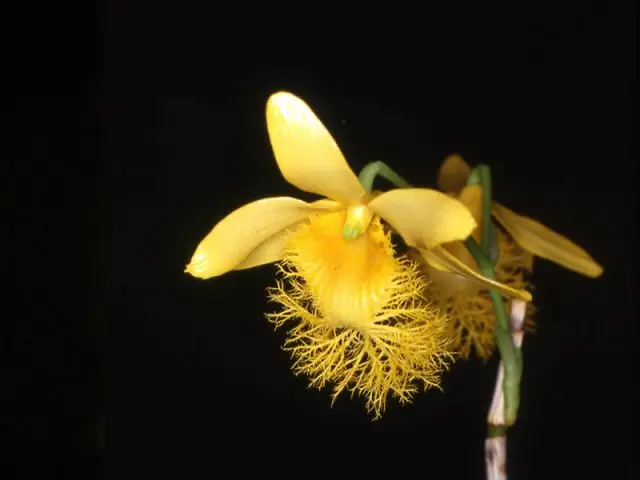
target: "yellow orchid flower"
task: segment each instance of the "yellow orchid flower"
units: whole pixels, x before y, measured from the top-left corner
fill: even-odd
[[[534,220],[519,215],[496,202],[492,202],[492,216],[505,230],[496,229],[498,255],[495,267],[496,280],[517,289],[532,289],[532,285],[526,280],[526,275],[532,271],[534,256],[544,258],[588,277],[598,277],[603,269],[580,247]],[[490,357],[495,345],[494,326],[495,322],[492,304],[486,290],[458,275],[451,275],[457,269],[431,263],[425,257],[428,277],[432,280],[424,295],[438,300],[440,307],[456,319],[448,328],[456,352],[468,359],[472,345],[478,356],[485,359]],[[451,155],[443,162],[438,175],[438,186],[445,192],[457,198],[470,209],[478,225],[482,225],[482,187],[477,184],[466,184],[472,168],[459,156]],[[452,242],[441,247],[469,268],[479,272],[479,267],[462,242]],[[524,328],[531,330],[534,325],[532,319],[534,307],[528,303]],[[479,226],[472,234],[476,241],[480,240],[481,232]]]
[[[277,92],[268,99],[266,110],[267,127],[276,162],[284,178],[299,189],[326,197],[311,203],[288,197],[265,198],[246,204],[222,219],[198,245],[185,271],[196,277],[206,279],[276,261],[282,277],[275,288],[270,289],[270,299],[281,305],[282,311],[266,315],[277,327],[291,320],[298,323],[289,331],[285,347],[294,358],[294,372],[310,376],[311,385],[320,388],[330,382],[334,387],[333,399],[346,389],[364,396],[368,410],[378,418],[384,410],[389,392],[404,402],[410,400],[420,381],[425,388],[438,385],[440,374],[450,358],[444,333],[447,321],[433,305],[420,300],[425,283],[417,265],[406,257],[396,258],[389,234],[383,230],[382,220],[392,227],[408,244],[425,250],[466,238],[476,227],[476,222],[462,202],[436,190],[413,188],[396,189],[374,195],[368,194],[351,169],[333,138],[307,104],[289,92]]]

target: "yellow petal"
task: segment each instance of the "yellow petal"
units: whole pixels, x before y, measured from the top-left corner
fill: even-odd
[[[554,262],[568,269],[592,278],[598,277],[603,271],[602,267],[583,249],[565,237],[551,230],[535,220],[519,215],[494,201],[492,207],[493,215],[521,247],[537,256]]]
[[[466,185],[462,190],[458,198],[469,210],[478,224],[478,226],[472,234],[475,240],[479,242],[481,241],[481,232],[483,205],[483,189],[481,185],[477,184],[470,185]],[[460,247],[470,256],[466,251],[466,247],[460,243]]]
[[[289,239],[290,229],[286,229],[272,236],[266,240],[254,250],[238,265],[233,270],[238,270],[247,269],[278,261],[282,259],[282,255],[287,242]],[[328,211],[342,209],[342,205],[338,202],[326,199],[322,199],[311,204],[315,211],[324,210]]]
[[[439,188],[444,191],[450,193],[459,193],[466,184],[471,168],[459,155],[450,155],[444,161],[440,168],[437,181]]]
[[[311,214],[335,204],[334,202],[321,201],[311,204],[291,197],[276,197],[258,200],[245,205],[234,211],[218,223],[196,248],[191,261],[185,271],[198,278],[205,279],[221,275],[233,269],[259,265],[273,260],[277,249],[272,245],[266,244],[284,230],[307,218]]]
[[[404,238],[408,245],[417,247],[430,248],[443,243],[465,239],[474,229],[477,225],[468,209],[458,200],[436,190],[413,188],[404,188],[387,191],[375,198],[367,205],[373,212],[383,219]]]
[[[445,249],[441,247],[436,247],[432,250],[418,249],[423,258],[429,265],[438,270],[460,275],[467,279],[485,287],[493,289],[508,297],[515,298],[531,303],[532,298],[531,294],[524,290],[514,288],[483,276],[472,269],[464,263],[459,260]]]
[[[257,247],[240,263],[232,270],[243,270],[279,261],[282,257],[282,253],[289,238],[290,232],[288,228],[272,236]]]
[[[471,184],[473,185],[468,185],[463,188],[458,198],[469,210],[478,225],[482,225],[483,195],[483,190],[481,185],[477,184]]]
[[[270,97],[267,104],[266,114],[268,131],[275,158],[282,174],[287,181],[303,191],[319,194],[346,204],[359,202],[365,192],[358,179],[347,163],[342,153],[331,135],[307,104],[292,94],[285,92],[278,92]]]

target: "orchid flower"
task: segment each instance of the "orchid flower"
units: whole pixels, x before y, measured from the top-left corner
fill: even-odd
[[[550,260],[571,270],[591,278],[599,276],[603,269],[579,246],[535,220],[519,215],[495,201],[491,205],[492,216],[504,230],[498,229],[489,221],[489,229],[484,233],[480,227],[483,223],[483,189],[481,185],[470,180],[472,169],[459,155],[451,155],[443,162],[438,175],[438,185],[443,191],[464,203],[472,213],[478,225],[471,236],[480,243],[484,234],[494,235],[493,242],[496,280],[517,289],[530,289],[534,286],[526,279],[533,268],[534,256]],[[487,359],[492,355],[495,345],[494,329],[495,325],[494,312],[487,290],[459,275],[451,274],[456,270],[426,262],[427,275],[431,280],[425,295],[438,301],[440,308],[454,318],[448,329],[454,351],[467,359],[472,347],[480,358]],[[471,254],[461,242],[455,241],[441,246],[466,266],[478,272],[482,271]],[[525,329],[531,330],[534,325],[532,318],[534,307],[530,302],[526,308]]]
[[[275,325],[292,324],[285,346],[294,359],[294,372],[307,375],[312,386],[321,388],[328,383],[333,384],[333,400],[345,389],[365,396],[368,409],[377,419],[384,410],[389,392],[402,402],[410,400],[420,381],[425,388],[438,386],[440,374],[450,359],[445,332],[447,321],[434,304],[422,301],[421,294],[426,285],[417,263],[395,254],[390,235],[383,228],[383,221],[399,234],[408,245],[427,252],[441,245],[466,239],[477,226],[472,214],[461,201],[436,190],[420,188],[400,188],[374,194],[368,192],[351,169],[332,136],[307,104],[289,92],[277,92],[268,99],[265,119],[277,166],[285,179],[300,190],[324,197],[309,203],[292,197],[271,197],[248,203],[224,217],[198,245],[185,271],[203,280],[277,261],[280,277],[276,287],[269,290],[270,299],[281,306],[281,310],[266,315]],[[474,273],[476,280],[510,293],[514,290]]]

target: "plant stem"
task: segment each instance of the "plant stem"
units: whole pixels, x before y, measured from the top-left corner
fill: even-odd
[[[480,245],[483,251],[487,253],[491,257],[492,250],[495,250],[496,244],[491,240],[498,240],[491,237],[496,235],[495,228],[491,222],[492,186],[491,172],[489,166],[484,164],[480,164],[472,170],[468,180],[468,184],[478,184],[482,186],[482,198],[483,210],[481,234],[481,240]]]
[[[397,187],[404,188],[412,186],[405,179],[398,174],[382,161],[375,161],[367,164],[360,172],[359,179],[365,190],[370,193],[372,189],[375,177],[379,175],[384,178]]]
[[[493,397],[487,420],[489,425],[489,431],[485,443],[485,460],[487,476],[487,480],[507,480],[507,441],[506,430],[504,426],[496,427],[504,424],[504,392],[503,388],[504,368],[504,362],[500,361]],[[520,349],[523,338],[523,328],[526,311],[526,303],[518,300],[513,300],[511,304],[510,325],[512,333],[512,339],[516,349]]]
[[[522,364],[520,353],[515,347],[511,338],[509,322],[501,295],[493,289],[488,289],[496,318],[495,333],[497,346],[504,365],[505,374],[504,379],[505,411],[504,426],[510,426],[515,422],[519,405],[519,392]],[[495,272],[493,266],[478,244],[473,238],[469,237],[464,243],[467,248],[480,267],[483,275],[488,278],[495,279]]]
[[[490,434],[501,435],[502,429],[511,425],[515,422],[519,405],[519,392],[522,369],[522,362],[519,350],[514,345],[512,341],[509,322],[501,295],[493,289],[489,289],[489,295],[492,301],[494,312],[496,317],[495,334],[497,346],[504,364],[504,386],[505,405],[504,426],[496,425],[499,431],[493,432],[496,428],[491,429]],[[497,247],[495,234],[495,228],[492,222],[492,184],[490,168],[486,165],[482,164],[473,169],[468,180],[468,184],[479,184],[482,188],[482,207],[481,246],[471,236],[465,241],[465,245],[479,266],[484,276],[495,280],[495,272],[493,263],[489,257],[492,250]]]

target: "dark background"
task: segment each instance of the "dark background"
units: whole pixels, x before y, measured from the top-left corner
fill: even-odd
[[[577,1],[548,9],[521,6],[519,10],[401,11],[398,20],[382,9],[384,20],[340,21],[345,9],[323,7],[331,20],[319,17],[319,4],[308,4],[302,20],[288,19],[296,10],[278,9],[279,19],[265,19],[249,5],[243,17],[174,3],[148,8],[111,5],[104,10],[101,79],[74,95],[19,98],[28,151],[38,167],[22,164],[9,171],[30,187],[19,191],[18,215],[42,215],[25,248],[37,249],[50,276],[22,299],[24,318],[16,321],[10,351],[15,353],[10,386],[17,387],[16,405],[17,445],[35,445],[57,473],[45,478],[68,478],[88,465],[106,467],[107,478],[240,478],[248,475],[309,476],[417,475],[421,478],[484,478],[483,444],[497,361],[457,363],[443,379],[444,392],[423,393],[407,408],[392,402],[382,421],[371,423],[360,400],[342,396],[331,409],[328,391],[307,390],[305,379],[292,376],[287,355],[280,348],[284,336],[267,324],[265,288],[274,283],[272,265],[203,282],[182,273],[199,241],[219,219],[242,204],[267,196],[290,195],[310,199],[283,180],[272,157],[264,120],[264,105],[271,92],[286,89],[307,100],[330,130],[356,172],[370,160],[384,160],[414,184],[434,187],[437,168],[446,155],[458,152],[471,164],[486,163],[492,166],[495,198],[514,210],[537,219],[585,247],[605,268],[603,277],[591,281],[545,261],[536,262],[534,277],[538,332],[525,338],[522,401],[518,423],[509,433],[510,478],[632,478],[635,381],[635,167],[631,119],[635,58],[635,28],[632,8],[619,3],[597,8]],[[73,288],[55,277],[59,272],[71,273]],[[77,321],[67,315],[67,305],[82,312]],[[63,173],[58,163],[81,165]]]

